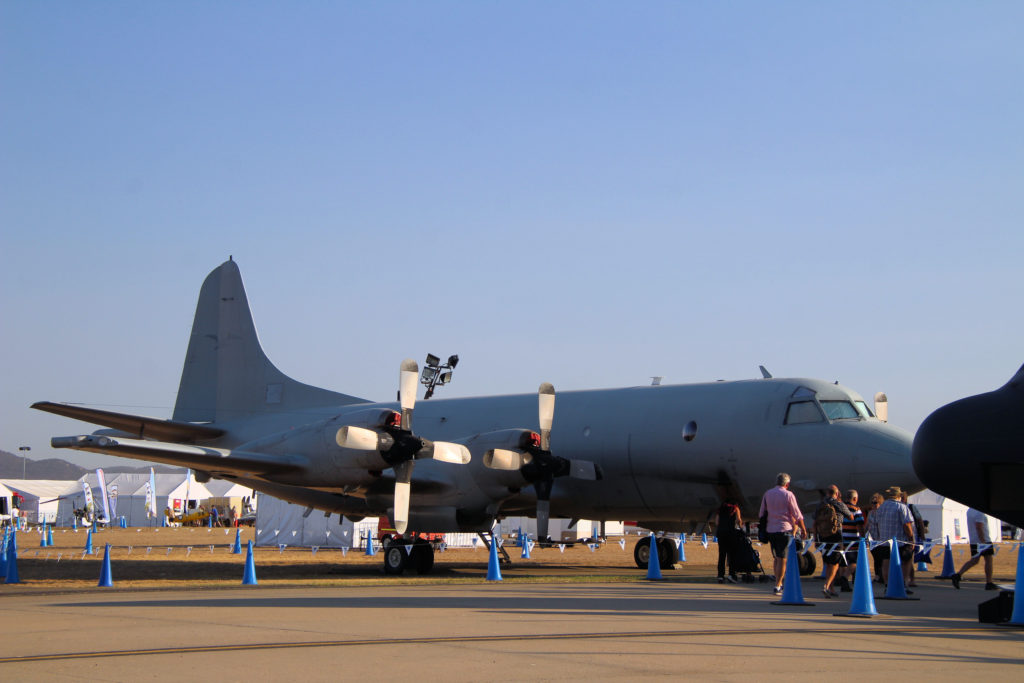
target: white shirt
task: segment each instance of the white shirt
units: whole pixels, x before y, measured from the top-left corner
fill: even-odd
[[[969,542],[976,545],[981,544],[988,544],[992,542],[989,536],[989,517],[985,514],[977,510],[970,508],[967,513],[967,521]],[[980,536],[977,527],[979,523],[982,526]]]

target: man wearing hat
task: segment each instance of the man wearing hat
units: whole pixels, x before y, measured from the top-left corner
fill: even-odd
[[[891,486],[884,491],[885,500],[870,516],[868,531],[874,541],[884,541],[893,539],[898,550],[902,566],[904,586],[908,584],[914,549],[914,518],[907,505],[900,502],[902,491],[898,486]],[[872,554],[883,560],[882,574],[887,580],[889,569],[890,546],[883,543],[872,550]],[[914,591],[907,590],[908,595]]]

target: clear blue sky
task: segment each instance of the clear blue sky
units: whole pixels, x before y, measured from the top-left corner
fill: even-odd
[[[86,425],[27,409],[36,400],[75,401],[166,418],[171,413],[200,281],[230,254],[239,262],[265,349],[278,366],[296,379],[373,399],[392,399],[401,358],[458,353],[463,363],[439,397],[534,391],[542,380],[563,390],[648,383],[653,374],[670,383],[756,377],[762,362],[776,375],[837,379],[868,397],[885,390],[892,422],[912,431],[939,404],[1002,385],[1022,363],[1021,256],[1024,239],[1024,5],[1018,2],[932,3],[592,2],[460,3],[252,2],[11,2],[0,4],[0,449],[97,462],[48,448],[49,436],[88,432]]]

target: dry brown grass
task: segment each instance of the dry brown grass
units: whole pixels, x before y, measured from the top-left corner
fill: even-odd
[[[187,588],[240,586],[244,568],[246,542],[254,537],[252,528],[242,529],[243,555],[230,554],[235,531],[201,528],[109,529],[94,535],[95,555],[83,555],[87,533],[58,528],[54,533],[55,547],[41,548],[38,532],[18,533],[20,585],[0,585],[0,595],[14,592],[79,590],[97,587],[105,544],[110,543],[112,572],[116,588]],[[367,556],[360,550],[350,550],[345,556],[339,548],[321,548],[315,555],[310,548],[293,547],[280,552],[278,548],[255,548],[254,557],[259,585],[285,586],[479,582],[485,580],[488,557],[486,549],[453,549],[437,553],[434,573],[419,578],[412,571],[401,577],[383,576],[381,555]],[[615,538],[593,552],[586,546],[567,547],[563,553],[557,548],[534,548],[531,559],[521,559],[519,547],[507,547],[513,564],[502,567],[503,579],[514,581],[636,581],[645,579],[647,573],[634,565],[632,549],[638,537],[629,535],[624,551]],[[691,542],[686,544],[686,562],[663,574],[668,581],[714,581],[718,548]],[[1004,547],[995,557],[996,581],[1014,581],[1017,555]],[[931,581],[941,568],[941,549],[934,549],[932,570],[920,579]],[[968,548],[954,545],[954,558],[957,569],[966,560]],[[770,553],[766,546],[760,549],[765,569],[771,571]],[[983,580],[980,565],[967,574],[968,579]]]

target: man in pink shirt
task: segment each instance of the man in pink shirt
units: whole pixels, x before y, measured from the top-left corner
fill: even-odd
[[[786,552],[790,538],[795,530],[799,530],[805,538],[807,534],[802,515],[794,495],[788,489],[791,477],[786,473],[778,473],[777,478],[777,485],[764,494],[760,507],[759,516],[767,515],[767,532],[774,559],[774,570],[776,585],[773,592],[777,594],[781,592],[786,569]]]

